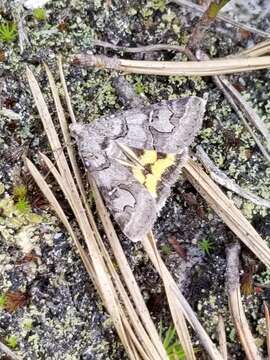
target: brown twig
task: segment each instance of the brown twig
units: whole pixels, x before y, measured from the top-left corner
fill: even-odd
[[[268,355],[267,359],[270,360],[270,321],[269,310],[268,306],[264,301],[264,310],[266,322],[266,334],[267,350]]]
[[[76,54],[73,59],[73,63],[85,67],[93,67],[99,69],[107,69],[121,71],[127,73],[131,73],[168,76],[172,75],[189,76],[206,76],[230,74],[234,73],[270,68],[270,56],[257,57],[251,58],[237,58],[210,60],[204,61],[203,63],[194,61],[185,62],[183,61],[145,61],[131,60],[116,58],[111,58],[103,55],[81,54]]]
[[[92,43],[95,46],[97,46],[110,49],[112,50],[119,51],[126,53],[143,53],[159,51],[166,50],[164,51],[169,51],[180,52],[184,54],[189,58],[193,55],[192,54],[190,50],[185,47],[177,45],[169,44],[159,44],[142,46],[132,47],[125,47],[116,45],[103,41],[97,40],[93,40]]]
[[[241,300],[239,277],[239,257],[240,247],[238,243],[236,243],[231,246],[227,248],[227,270],[226,268],[227,285],[229,304],[231,315],[241,343],[244,349],[247,359],[252,360],[260,360],[261,358],[248,324],[243,307]]]
[[[257,205],[262,206],[266,206],[264,207],[270,208],[270,201],[259,197],[252,193],[248,191],[243,189],[238,185],[237,185],[233,179],[231,179],[214,164],[200,145],[196,146],[196,154],[200,161],[209,173],[211,177],[215,182],[224,187],[234,192],[240,196],[252,202]]]
[[[189,49],[194,50],[198,49],[202,43],[202,40],[207,29],[215,19],[217,16],[222,7],[223,7],[231,0],[217,0],[213,1],[211,0],[209,5],[199,20],[196,24],[189,39],[188,46]]]
[[[191,159],[188,159],[184,164],[183,169],[183,173],[196,189],[205,199],[209,205],[241,240],[266,266],[270,266],[270,250],[267,244],[260,236],[238,208],[233,203],[221,190],[216,184],[202,169],[200,165]]]
[[[270,148],[269,142],[270,137],[269,132],[266,127],[262,121],[251,107],[243,98],[239,92],[228,81],[225,76],[217,76],[213,75],[212,78],[217,87],[223,92],[227,100],[230,104],[251,135],[267,161],[270,161],[270,155],[247,121],[246,118],[261,132],[265,139],[268,145],[269,150]],[[204,61],[209,59],[207,55],[201,51],[197,53],[198,59]]]
[[[270,37],[270,33],[265,32],[261,30],[257,29],[245,24],[239,23],[229,17],[224,15],[218,14],[216,18],[232,25],[237,28],[242,29],[255,34],[262,36],[263,38],[267,38]],[[169,0],[168,3],[174,3],[181,6],[184,6],[195,11],[200,13],[204,13],[205,12],[205,8],[190,1],[186,0]]]
[[[228,356],[227,349],[226,337],[225,326],[223,318],[220,314],[218,320],[218,325],[217,329],[219,341],[219,349],[224,359],[225,360],[227,360]]]

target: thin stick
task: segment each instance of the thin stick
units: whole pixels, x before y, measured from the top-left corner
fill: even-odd
[[[189,38],[188,44],[187,47],[191,50],[195,51],[193,50],[199,49],[201,45],[203,42],[203,38],[206,31],[215,20],[217,16],[220,11],[230,0],[217,0],[213,1],[210,1],[208,6],[205,10],[200,18],[195,25]]]
[[[229,303],[231,313],[233,320],[235,326],[242,345],[245,351],[246,356],[250,360],[260,360],[261,358],[248,324],[243,307],[241,300],[240,288],[239,277],[239,257],[240,247],[238,243],[236,243],[231,246],[227,248],[227,268],[226,272],[227,280],[227,284]]]
[[[94,46],[98,46],[116,51],[127,53],[142,53],[158,51],[169,51],[180,52],[184,54],[191,60],[195,58],[192,52],[187,48],[182,46],[171,44],[157,44],[141,46],[131,47],[125,47],[112,44],[108,42],[97,40],[93,40],[92,43]],[[229,55],[228,58],[233,57],[254,57],[264,55],[270,52],[270,39],[266,39],[268,40],[262,41],[251,47],[245,50],[239,52],[235,54]]]
[[[196,146],[196,154],[200,161],[209,173],[211,177],[215,182],[224,187],[234,192],[240,196],[260,206],[264,206],[270,209],[270,201],[259,197],[252,193],[243,189],[238,185],[224,173],[214,164],[200,145]]]
[[[98,69],[108,69],[120,71],[127,73],[132,73],[168,76],[172,75],[193,76],[202,76],[219,75],[235,73],[270,68],[270,56],[258,57],[233,58],[227,59],[207,60],[202,62],[192,61],[187,62],[181,61],[143,61],[114,58],[107,57],[103,55],[78,54],[74,56],[73,63],[86,67],[94,67]]]
[[[266,302],[264,302],[264,310],[266,322],[266,334],[267,350],[268,355],[267,359],[270,360],[270,321],[269,310],[268,306]]]
[[[220,314],[218,320],[218,325],[217,329],[219,341],[219,349],[224,359],[225,360],[227,360],[228,356],[227,349],[226,334],[225,330],[225,326],[223,318]]]
[[[163,261],[156,247],[156,241],[151,232],[146,238],[142,240],[144,248],[153,264],[160,275],[163,281],[166,291],[168,291],[170,295],[168,295],[168,300],[173,299],[176,304],[182,311],[186,318],[197,334],[200,341],[202,345],[207,352],[209,356],[212,360],[223,360],[222,356],[212,341],[199,321],[196,315],[187,301],[178,287]]]
[[[189,158],[185,163],[183,168],[183,172],[196,189],[206,200],[212,208],[222,219],[229,227],[254,254],[268,267],[270,266],[270,250],[267,244],[259,235],[253,227],[243,215],[240,210],[236,208],[232,201],[227,198],[227,197],[207,174],[203,170],[196,162]]]
[[[126,53],[142,53],[158,51],[163,51],[161,50],[180,52],[184,54],[189,58],[192,54],[189,49],[185,47],[177,45],[169,44],[158,44],[142,46],[132,47],[127,47],[119,46],[103,41],[97,40],[93,40],[92,43],[95,46],[99,46],[105,48],[111,49],[116,51],[120,51]]]
[[[217,76],[212,76],[213,80],[217,86],[224,94],[227,100],[235,111],[238,116],[243,123],[246,128],[247,129],[257,145],[261,152],[264,156],[267,161],[270,162],[270,156],[268,152],[260,140],[254,132],[239,108],[234,97],[233,97],[232,93],[228,92],[222,80]]]
[[[253,28],[253,27],[240,23],[239,23],[232,19],[224,15],[218,14],[217,19],[224,21],[240,29],[242,29],[259,35],[265,38],[266,37],[270,37],[270,34],[261,30]],[[174,3],[178,5],[187,7],[195,11],[200,13],[204,13],[205,12],[205,8],[190,1],[184,0],[169,0],[168,3]]]
[[[235,87],[231,85],[225,76],[212,76],[212,78],[217,87],[223,92],[227,100],[230,104],[251,135],[267,161],[270,161],[270,154],[256,135],[250,126],[246,119],[247,118],[261,133],[265,139],[268,150],[270,150],[270,133],[266,126],[254,110],[241,95]],[[198,51],[197,56],[198,60],[209,60],[209,56],[202,51]]]

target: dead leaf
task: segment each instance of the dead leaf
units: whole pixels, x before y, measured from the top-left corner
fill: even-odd
[[[170,245],[171,245],[179,256],[185,260],[186,260],[187,256],[187,253],[185,248],[180,244],[176,238],[177,237],[172,236],[168,238],[168,241]]]
[[[244,273],[241,278],[241,289],[242,293],[246,296],[251,295],[253,292],[253,273],[251,272],[244,272]]]
[[[13,291],[15,292],[9,291],[11,292],[7,292],[5,296],[6,300],[5,309],[6,310],[11,313],[24,306],[28,303],[29,299],[29,295],[20,291]]]
[[[21,258],[16,261],[16,263],[20,265],[20,264],[32,262],[32,261],[36,263],[37,263],[39,258],[33,249],[32,251],[26,254]]]

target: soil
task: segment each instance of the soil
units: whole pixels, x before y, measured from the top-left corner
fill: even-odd
[[[43,359],[69,360],[74,359],[125,359],[124,350],[85,270],[71,240],[34,183],[23,162],[23,155],[27,155],[42,169],[38,151],[51,153],[25,76],[25,65],[29,66],[38,79],[54,118],[55,112],[42,62],[47,62],[57,81],[57,54],[61,53],[64,59],[64,70],[76,117],[83,122],[89,122],[103,115],[128,107],[121,102],[113,85],[113,77],[109,71],[86,70],[72,64],[73,54],[87,52],[115,55],[111,50],[94,47],[91,40],[97,39],[123,46],[134,46],[163,43],[185,45],[198,16],[190,10],[172,3],[166,6],[164,0],[137,1],[58,0],[47,2],[44,6],[45,19],[40,20],[31,9],[20,8],[17,1],[0,1],[0,31],[2,23],[18,21],[18,16],[24,17],[24,29],[28,39],[20,50],[18,35],[7,43],[0,37],[0,338],[24,359],[38,360]],[[212,339],[216,341],[217,318],[220,313],[224,315],[230,359],[245,359],[229,314],[225,282],[226,260],[225,248],[237,238],[215,214],[187,180],[180,178],[160,214],[154,230],[162,257]],[[219,168],[243,187],[270,200],[270,168],[241,122],[210,78],[174,76],[167,77],[139,75],[124,75],[134,87],[137,94],[151,103],[191,95],[203,96],[208,93],[207,109],[203,127],[193,146],[200,144]],[[262,285],[269,284],[270,272],[241,244],[241,271],[244,289],[243,298],[247,316],[257,343],[264,356],[266,347],[263,302],[269,300],[269,288]],[[139,243],[133,244],[118,231],[122,244],[156,325],[168,329],[171,320],[162,283]],[[240,51],[264,39],[254,33],[238,30],[223,22],[216,22],[207,32],[202,47],[212,57],[221,57]],[[267,124],[270,125],[270,71],[265,70],[230,76],[230,80],[252,105]],[[266,241],[270,242],[270,213],[264,208],[253,204],[231,193],[227,193]],[[270,14],[266,2],[254,1],[245,12],[250,14],[250,24],[269,33]],[[125,54],[127,58],[159,60],[185,59],[183,55],[164,51],[148,54]],[[227,11],[237,19],[244,16],[243,7],[231,8]],[[23,185],[27,190],[27,195],[19,205],[18,186]],[[250,10],[254,4],[265,12],[263,18]],[[193,335],[194,345],[200,349],[197,337]],[[210,245],[207,252],[202,245],[204,240]],[[12,293],[11,309],[6,306]],[[201,349],[198,358],[206,358]],[[15,345],[10,342],[11,337],[16,337]]]

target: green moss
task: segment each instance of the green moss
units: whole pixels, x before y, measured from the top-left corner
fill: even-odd
[[[15,202],[16,209],[21,213],[24,214],[30,213],[31,209],[31,208],[27,199],[26,200],[27,193],[27,189],[25,185],[21,184],[16,186],[15,186],[13,190],[13,195]]]
[[[247,219],[252,219],[254,210],[256,206],[255,205],[254,203],[248,202],[244,202],[244,204],[242,210]]]
[[[18,341],[16,336],[15,335],[11,335],[7,337],[6,336],[6,340],[5,338],[7,346],[11,348],[11,349],[15,349],[18,345]]]
[[[16,186],[13,189],[13,194],[14,198],[18,200],[26,198],[27,194],[27,189],[25,185],[21,184]]]
[[[4,309],[6,305],[7,301],[6,295],[5,294],[1,294],[0,297],[0,309]]]
[[[46,10],[43,8],[37,8],[33,10],[33,15],[36,20],[42,22],[40,21],[45,21],[46,19]]]
[[[151,7],[155,10],[158,10],[162,12],[166,9],[166,1],[164,0],[153,0],[149,3],[151,3]]]
[[[167,244],[165,244],[161,246],[161,251],[163,255],[168,256],[172,253],[171,247]]]
[[[143,83],[138,81],[135,85],[135,92],[139,95],[145,92],[145,87]]]
[[[0,24],[0,40],[3,42],[7,42],[5,43],[11,42],[15,40],[17,36],[17,27],[15,23],[13,22],[8,22],[10,23],[6,23]]]
[[[22,328],[27,331],[28,331],[32,330],[33,326],[33,320],[30,318],[26,318],[28,319],[24,319],[24,321],[22,323]]]
[[[21,199],[17,201],[15,205],[17,210],[21,213],[24,214],[29,213],[31,210],[31,208],[27,200],[25,199]]]

